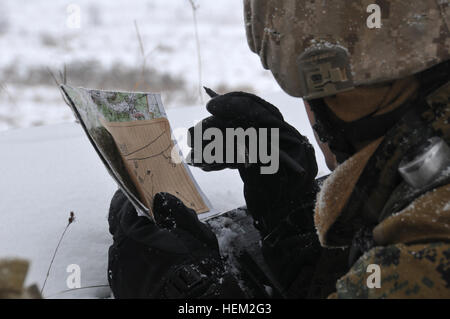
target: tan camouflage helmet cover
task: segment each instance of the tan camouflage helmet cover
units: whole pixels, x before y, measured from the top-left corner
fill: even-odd
[[[271,71],[282,88],[290,95],[309,99],[331,95],[358,86],[398,79],[424,70],[449,59],[450,44],[449,29],[450,4],[448,0],[244,0],[244,8],[247,36],[250,48],[260,56],[263,66]],[[374,16],[373,5],[377,5],[381,16],[381,27],[377,28],[367,24]]]

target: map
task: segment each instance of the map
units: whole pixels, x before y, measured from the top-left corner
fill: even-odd
[[[178,154],[178,149],[171,137],[171,128],[162,104],[160,94],[103,91],[80,88],[75,88],[65,85],[61,85],[62,90],[67,102],[87,134],[89,139],[111,175],[133,204],[139,213],[152,217],[153,196],[159,192],[167,192],[179,198],[187,206],[195,210],[199,214],[210,211],[210,204],[193,178],[185,162],[173,161],[172,154]]]

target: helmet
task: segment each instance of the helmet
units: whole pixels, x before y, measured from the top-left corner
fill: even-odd
[[[290,95],[307,99],[313,99],[328,96],[351,89],[357,86],[373,84],[401,78],[420,72],[449,59],[450,55],[449,19],[450,15],[450,5],[448,0],[332,0],[264,0],[244,0],[244,7],[247,35],[250,48],[259,55],[264,67],[271,70],[281,87]],[[376,19],[377,8],[381,24],[374,26],[371,19]]]

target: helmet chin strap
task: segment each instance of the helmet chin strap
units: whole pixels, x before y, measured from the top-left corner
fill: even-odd
[[[341,163],[354,154],[360,146],[383,136],[394,124],[400,120],[407,111],[413,107],[413,103],[409,102],[405,103],[398,108],[388,113],[376,116],[370,114],[358,120],[351,122],[346,122],[338,118],[327,106],[323,99],[309,101],[310,106],[316,117],[316,124],[314,128],[322,142],[326,142],[332,151],[336,156],[338,163]]]

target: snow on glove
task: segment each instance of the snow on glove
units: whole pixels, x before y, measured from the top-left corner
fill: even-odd
[[[206,171],[234,168],[238,169],[244,184],[244,194],[248,209],[255,220],[256,226],[264,236],[274,229],[281,220],[302,205],[303,195],[308,194],[313,190],[315,184],[314,180],[317,173],[317,167],[313,146],[297,130],[286,122],[278,109],[266,101],[252,94],[241,92],[234,92],[215,96],[207,103],[206,109],[213,115],[201,121],[202,138],[204,132],[209,128],[218,128],[226,137],[226,128],[241,128],[245,130],[249,128],[254,128],[259,132],[259,128],[266,128],[268,133],[267,142],[271,141],[271,128],[277,128],[279,132],[279,170],[273,174],[261,174],[260,168],[267,165],[260,162],[254,163],[208,163],[199,161],[195,148],[197,148],[195,134],[200,130],[191,127],[189,131],[188,145],[193,148],[188,156],[189,163]],[[202,139],[202,150],[211,141]],[[226,159],[226,146],[223,150]],[[248,143],[244,149],[249,149]],[[258,144],[260,136],[258,133]],[[236,148],[234,154],[238,153]]]
[[[159,193],[155,195],[153,211],[156,224],[145,217],[138,217],[133,206],[120,190],[112,198],[109,217],[110,230],[113,235],[114,242],[109,251],[108,278],[115,298],[216,298],[240,294],[240,290],[230,275],[225,274],[219,251],[217,239],[211,230],[204,224],[200,222],[195,212],[187,207],[177,198],[167,193]]]

